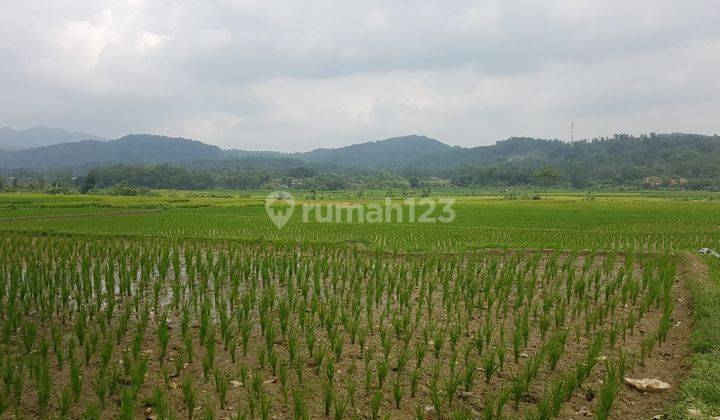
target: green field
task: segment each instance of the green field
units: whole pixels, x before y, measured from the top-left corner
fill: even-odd
[[[591,415],[601,418],[650,418],[663,412],[675,417],[720,415],[716,382],[706,380],[720,369],[717,343],[718,264],[696,254],[700,247],[720,248],[720,201],[702,194],[597,194],[590,201],[585,194],[551,193],[538,200],[506,200],[503,194],[468,195],[457,191],[453,223],[305,223],[299,210],[281,230],[267,217],[263,192],[184,193],[163,191],[152,197],[118,197],[91,195],[0,194],[0,416],[67,418],[460,418],[564,418]],[[657,377],[671,383],[671,392],[644,395],[623,385],[624,377]],[[321,203],[372,205],[385,203],[381,193],[357,198],[337,192]],[[298,206],[308,202],[297,192]]]
[[[48,232],[101,235],[152,236],[171,238],[212,238],[251,241],[263,240],[292,243],[344,243],[357,244],[375,250],[412,251],[460,251],[486,248],[592,250],[641,250],[688,251],[704,247],[720,247],[720,201],[706,201],[703,197],[622,195],[597,196],[593,201],[586,201],[584,195],[552,195],[542,200],[504,200],[502,196],[458,197],[455,207],[457,215],[455,222],[447,224],[399,223],[303,223],[299,210],[282,230],[278,230],[267,217],[264,207],[264,194],[226,198],[190,197],[136,197],[12,195],[0,194],[0,231]],[[382,202],[378,200],[362,199],[359,203]],[[336,202],[351,202],[339,197]]]

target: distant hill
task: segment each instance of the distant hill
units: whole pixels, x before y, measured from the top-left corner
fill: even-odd
[[[499,141],[493,145],[470,148],[454,148],[448,152],[434,157],[432,161],[419,161],[414,164],[426,167],[469,166],[484,166],[513,164],[517,166],[559,165],[571,163],[581,165],[587,169],[600,167],[613,168],[624,166],[633,166],[656,167],[661,171],[674,166],[692,166],[703,167],[720,164],[720,137],[693,134],[671,133],[637,137],[626,135],[617,135],[611,138],[594,139],[590,141],[565,142],[561,141],[520,137]]]
[[[411,135],[376,141],[372,141],[336,148],[318,148],[309,152],[289,153],[270,151],[249,151],[234,149],[225,151],[225,157],[245,159],[251,158],[256,159],[291,159],[295,161],[310,163],[322,167],[337,167],[367,169],[395,168],[399,165],[407,164],[425,160],[431,160],[436,156],[452,149],[452,147],[432,138],[416,135]]]
[[[412,136],[399,137],[378,141],[373,141],[332,149],[318,149],[302,154],[298,157],[307,162],[325,164],[332,164],[343,167],[351,167],[375,169],[384,168],[395,168],[413,163],[432,160],[436,156],[441,155],[451,150],[452,147],[437,140],[423,136],[411,135]]]
[[[521,184],[530,182],[535,170],[544,166],[553,166],[573,185],[579,187],[587,184],[588,180],[636,180],[648,177],[664,177],[713,180],[720,179],[720,137],[691,134],[671,133],[636,137],[625,135],[569,143],[557,140],[526,138],[515,138],[499,141],[493,145],[468,148],[450,146],[432,138],[415,135],[368,142],[332,149],[318,149],[302,153],[260,152],[237,150],[225,150],[193,140],[152,135],[129,135],[119,139],[105,142],[94,140],[66,143],[17,151],[0,151],[0,169],[46,169],[69,168],[78,173],[103,165],[140,165],[173,164],[193,170],[228,170],[239,169],[277,171],[289,174],[300,168],[302,173],[358,175],[384,169],[419,176],[439,176],[451,179],[459,185],[481,185],[497,183]]]
[[[65,143],[25,150],[0,152],[0,167],[9,168],[52,168],[65,167],[74,168],[108,164],[139,164],[182,163],[205,159],[217,160],[223,158],[223,152],[220,148],[197,141],[188,139],[142,134],[132,134],[119,139],[105,142],[93,140]]]
[[[136,164],[179,163],[194,167],[220,167],[235,166],[276,167],[309,164],[320,167],[358,168],[365,169],[395,168],[399,165],[408,165],[420,161],[431,160],[436,156],[453,149],[437,140],[422,136],[409,136],[369,142],[333,149],[317,149],[304,153],[292,153],[234,150],[225,150],[193,140],[152,135],[129,135],[119,139],[105,142],[94,140],[65,143],[17,151],[0,151],[0,168],[56,168],[60,167],[83,168],[95,165],[112,164]]]
[[[47,146],[55,144],[80,141],[85,140],[97,140],[104,141],[104,138],[90,134],[75,132],[71,132],[56,128],[38,127],[22,130],[17,130],[7,127],[0,127],[0,150],[19,150]]]

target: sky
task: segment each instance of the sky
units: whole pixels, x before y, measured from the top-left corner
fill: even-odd
[[[230,149],[300,151],[412,134],[428,135],[452,145],[478,146],[516,135],[568,140],[570,122],[574,122],[576,139],[624,133],[685,132],[712,134],[720,132],[720,6],[716,0],[437,0],[349,1],[329,0],[0,0],[0,124],[20,129],[36,126],[56,127],[114,138],[130,133],[149,133],[192,138]]]

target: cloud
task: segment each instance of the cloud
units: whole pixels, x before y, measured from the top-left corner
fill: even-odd
[[[720,69],[720,27],[716,25],[720,12],[713,0],[690,0],[681,4],[672,0],[602,1],[546,0],[420,1],[410,0],[357,2],[253,0],[166,1],[118,0],[32,0],[0,3],[0,60],[13,65],[0,67],[0,124],[18,127],[51,125],[116,137],[128,132],[152,132],[193,137],[226,147],[301,150],[412,133],[431,135],[453,144],[470,145],[487,144],[514,134],[566,138],[569,121],[575,121],[578,136],[608,135],[617,132],[668,131],[714,132],[720,88],[716,75]]]

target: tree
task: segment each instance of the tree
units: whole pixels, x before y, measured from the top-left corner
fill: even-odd
[[[423,184],[417,176],[410,176],[408,180],[409,186],[414,189],[419,187]]]
[[[313,176],[317,173],[314,169],[300,166],[302,167],[297,167],[289,170],[288,173],[291,177],[298,178],[308,178]]]
[[[565,166],[564,170],[572,188],[579,189],[585,189],[591,185],[590,176],[588,169],[576,163],[572,163]]]
[[[538,184],[546,188],[553,185],[557,184],[560,178],[560,174],[558,170],[552,166],[548,165],[537,170],[533,175],[533,177]]]
[[[85,194],[92,190],[96,186],[97,180],[95,175],[94,172],[89,172],[85,178],[84,179],[83,184],[81,188],[81,194]]]

